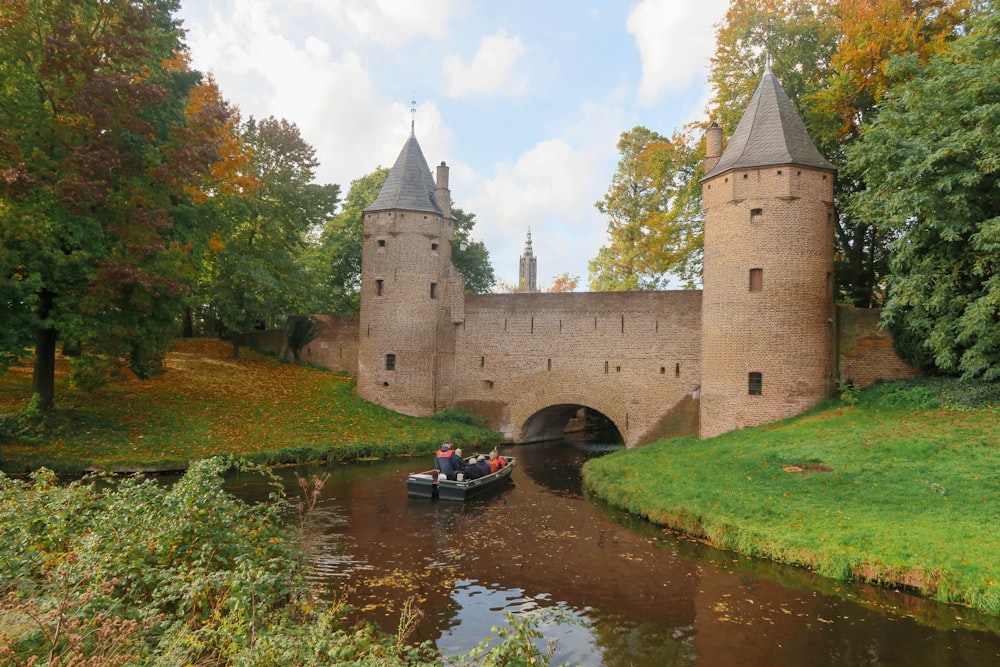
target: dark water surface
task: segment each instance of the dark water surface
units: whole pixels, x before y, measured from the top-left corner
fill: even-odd
[[[405,600],[411,599],[423,613],[411,640],[433,640],[449,655],[468,651],[505,620],[503,613],[547,607],[581,623],[544,624],[545,637],[558,639],[554,664],[634,667],[777,665],[994,667],[1000,664],[1000,619],[877,587],[826,580],[798,568],[745,558],[662,530],[605,506],[581,493],[580,466],[601,449],[568,443],[509,447],[518,460],[511,484],[499,493],[463,504],[407,498],[406,473],[429,467],[431,461],[405,460],[301,469],[299,474],[330,473],[313,520],[313,583],[363,609],[363,617],[395,632]],[[233,490],[246,497],[265,498],[269,489],[248,478],[233,479]],[[290,493],[297,489],[292,471],[288,473]]]

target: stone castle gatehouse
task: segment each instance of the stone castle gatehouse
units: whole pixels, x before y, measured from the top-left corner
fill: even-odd
[[[463,279],[450,261],[454,234],[447,166],[441,162],[433,177],[415,136],[411,133],[376,200],[364,211],[360,316],[330,320],[328,331],[310,345],[305,358],[357,374],[357,392],[366,399],[407,414],[428,415],[451,406],[462,406],[516,442],[562,437],[566,424],[584,407],[611,419],[629,446],[679,434],[699,433],[706,437],[799,414],[832,395],[838,375],[861,384],[914,373],[897,359],[885,334],[874,330],[877,319],[833,304],[833,166],[816,150],[794,106],[768,69],[724,151],[721,128],[711,127],[706,138],[706,174],[702,181],[705,218],[703,290],[465,295]]]

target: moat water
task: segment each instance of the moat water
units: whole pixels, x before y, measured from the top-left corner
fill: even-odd
[[[1000,619],[964,608],[935,603],[903,592],[822,578],[798,568],[747,558],[668,532],[609,507],[581,492],[580,466],[608,449],[564,442],[507,448],[519,461],[509,485],[495,494],[463,504],[407,498],[406,473],[430,467],[430,460],[402,460],[299,469],[299,475],[330,474],[313,517],[311,536],[312,583],[330,595],[341,596],[360,610],[360,616],[394,632],[407,600],[421,614],[410,640],[433,640],[447,655],[466,652],[506,621],[503,613],[536,610],[556,611],[564,621],[545,620],[541,626],[546,638],[557,640],[552,664],[635,667],[779,665],[838,666],[1000,666]],[[242,497],[265,499],[270,489],[253,476],[233,479],[231,488]],[[291,494],[298,489],[293,470],[284,474]]]

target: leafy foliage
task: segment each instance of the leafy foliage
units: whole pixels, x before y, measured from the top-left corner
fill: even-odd
[[[301,259],[308,245],[310,232],[321,228],[333,215],[338,202],[339,188],[335,185],[322,185],[312,182],[317,164],[314,148],[302,139],[297,127],[288,121],[269,118],[259,121],[251,118],[239,128],[250,156],[249,173],[252,177],[251,187],[232,194],[218,196],[217,206],[225,222],[225,232],[215,236],[205,259],[202,292],[224,332],[234,334],[251,330],[262,320],[268,327],[284,323],[289,316],[316,313],[314,284]]]
[[[0,4],[0,60],[4,81],[0,95],[0,207],[5,223],[0,229],[0,295],[11,315],[9,323],[17,328],[3,334],[0,360],[23,356],[26,345],[35,342],[36,388],[43,410],[53,405],[54,344],[59,335],[81,342],[84,353],[107,354],[141,368],[164,349],[162,333],[186,292],[191,266],[176,213],[187,205],[186,189],[196,184],[215,158],[217,145],[207,138],[225,119],[226,109],[207,104],[196,117],[185,116],[188,94],[199,78],[177,54],[182,53],[181,34],[171,17],[177,3],[89,0],[73,3],[19,0]]]
[[[233,464],[220,459],[195,462],[185,476],[172,486],[136,477],[117,481],[96,476],[60,486],[52,473],[42,470],[23,483],[0,475],[0,533],[5,545],[0,561],[6,576],[0,587],[0,617],[5,621],[0,632],[0,659],[7,665],[29,665],[42,656],[52,664],[150,665],[167,664],[236,665],[308,664],[315,665],[369,664],[400,665],[435,661],[438,655],[431,645],[411,646],[366,627],[349,627],[342,621],[343,603],[326,604],[311,594],[305,584],[302,556],[296,534],[285,518],[290,513],[288,501],[276,494],[269,504],[246,505],[224,491],[221,474]]]
[[[870,190],[856,200],[856,210],[879,219],[898,233],[900,239],[893,244],[892,274],[883,317],[901,344],[900,352],[912,362],[947,373],[993,380],[1000,378],[1000,158],[1000,11],[992,4],[970,24],[968,34],[956,40],[948,50],[922,65],[914,54],[897,60],[890,72],[910,81],[897,87],[876,121],[865,130],[862,141],[848,154],[862,166]]]
[[[600,248],[597,257],[589,263],[591,289],[596,291],[658,289],[664,287],[666,274],[676,275],[692,287],[700,274],[701,245],[702,241],[699,174],[701,155],[689,133],[676,133],[669,139],[640,126],[621,134],[618,144],[620,159],[610,189],[596,206],[601,213],[608,216],[609,245]]]
[[[497,284],[494,269],[491,263],[488,250],[483,242],[473,240],[471,234],[472,230],[475,225],[475,214],[466,212],[460,208],[454,207],[451,214],[455,217],[455,234],[452,246],[452,261],[456,268],[462,275],[465,281],[465,293],[478,294],[488,293]]]

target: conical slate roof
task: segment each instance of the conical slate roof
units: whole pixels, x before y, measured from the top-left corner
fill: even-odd
[[[797,110],[768,66],[719,162],[703,179],[704,180],[731,170],[786,164],[792,164],[821,169],[835,170],[834,166],[822,156],[813,143]]]
[[[399,210],[418,211],[445,214],[434,197],[435,182],[415,135],[412,133],[397,158],[378,196],[365,211]]]

